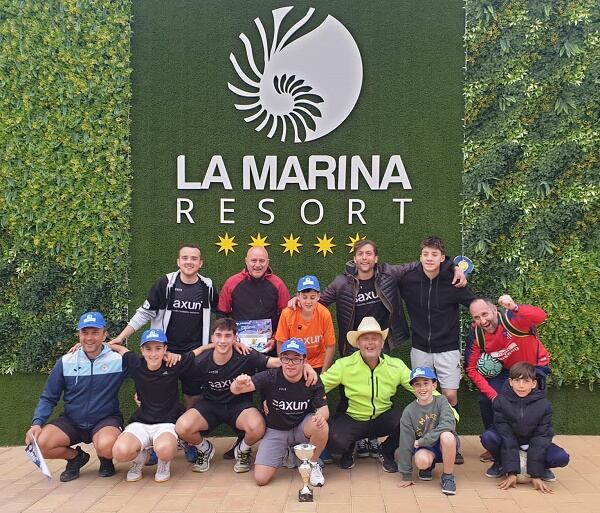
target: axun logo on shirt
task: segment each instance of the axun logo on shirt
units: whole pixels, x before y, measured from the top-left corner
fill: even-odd
[[[272,9],[272,25],[258,17],[254,19],[255,30],[239,33],[241,44],[228,55],[233,70],[227,84],[235,109],[245,114],[239,117],[276,144],[312,142],[332,133],[350,116],[360,96],[363,78],[363,62],[357,43],[346,27],[331,14],[326,14],[324,20],[314,28],[316,9],[311,7],[295,24],[291,18],[302,15],[293,6]],[[182,190],[207,190],[214,186],[226,191],[234,190],[228,169],[234,169],[232,175],[240,179],[243,191],[267,191],[273,193],[287,189],[341,191],[358,191],[364,187],[376,192],[392,189],[412,190],[412,186],[400,155],[371,155],[370,159],[359,155],[310,155],[302,160],[296,155],[280,156],[276,147],[270,156],[243,155],[241,162],[230,163],[220,154],[214,154],[207,165],[202,181],[188,180],[185,155],[177,156],[177,189]],[[318,225],[324,217],[325,207],[320,199],[308,198],[299,205],[299,217],[305,225]],[[361,197],[347,198],[347,224],[367,224],[364,214],[367,205]],[[187,222],[194,225],[194,203],[191,198],[178,197],[176,212],[177,223]],[[227,197],[219,201],[219,224],[235,224],[235,198]],[[276,221],[272,209],[276,201],[274,197],[258,199],[257,206],[262,216],[257,222],[266,226]],[[397,210],[399,224],[404,224],[405,207],[413,198],[390,198],[390,208]]]
[[[272,11],[274,24],[273,33],[268,37],[262,22],[258,17],[254,20],[259,34],[262,48],[255,48],[244,32],[240,36],[246,51],[245,62],[252,72],[250,76],[243,70],[234,54],[229,55],[238,77],[245,83],[242,88],[228,82],[229,89],[241,97],[245,102],[234,105],[239,111],[255,111],[245,118],[246,122],[256,124],[256,131],[265,131],[268,138],[278,137],[282,142],[292,139],[296,143],[318,139],[336,129],[348,116],[356,104],[361,90],[363,73],[361,56],[357,45],[349,31],[337,19],[330,15],[316,29],[298,37],[298,32],[313,16],[315,9],[311,7],[305,16],[284,34],[280,33],[281,24],[293,7],[283,7]],[[264,58],[263,70],[257,67],[255,55],[259,52]]]

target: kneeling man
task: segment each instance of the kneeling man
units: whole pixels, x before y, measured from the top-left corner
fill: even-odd
[[[267,428],[257,453],[254,474],[256,483],[260,486],[269,484],[278,467],[282,466],[290,448],[297,444],[310,442],[315,448],[311,465],[310,483],[314,486],[323,486],[324,480],[321,469],[317,461],[327,442],[329,410],[323,385],[320,380],[308,387],[303,375],[303,367],[306,357],[306,347],[300,339],[292,338],[283,343],[280,354],[281,368],[266,370],[251,377],[247,375],[239,375],[231,386],[231,393],[236,394],[248,393],[258,390],[266,402],[267,408],[266,422]]]

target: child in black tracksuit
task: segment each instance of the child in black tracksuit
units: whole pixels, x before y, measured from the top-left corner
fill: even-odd
[[[550,468],[567,466],[570,456],[561,448],[552,443],[554,433],[552,425],[552,407],[544,392],[538,389],[534,366],[526,362],[518,362],[511,367],[508,381],[500,393],[493,402],[494,418],[494,425],[480,436],[482,444],[494,457],[494,464],[486,472],[486,477],[504,477],[498,488],[505,489],[516,485],[517,475],[521,473],[520,450],[527,452],[527,473],[532,479],[533,488],[545,493],[553,492],[544,482],[557,480]]]

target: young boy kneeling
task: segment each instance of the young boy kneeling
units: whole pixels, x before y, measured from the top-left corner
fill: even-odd
[[[456,485],[453,473],[458,438],[455,431],[456,421],[452,410],[445,395],[433,396],[433,392],[437,385],[437,379],[433,370],[427,367],[419,367],[412,370],[410,377],[410,383],[414,390],[416,400],[408,405],[403,412],[400,423],[399,471],[403,476],[399,486],[406,487],[415,484],[412,480],[412,459],[414,454],[415,465],[419,470],[418,475],[421,480],[428,481],[432,479],[432,473],[436,463],[443,463],[443,473],[441,477],[442,492],[447,495],[456,495]]]
[[[538,389],[535,368],[528,362],[517,362],[510,368],[508,381],[493,402],[494,418],[494,425],[480,436],[482,444],[494,457],[494,463],[486,472],[487,478],[504,477],[498,487],[504,490],[517,485],[517,477],[521,472],[520,451],[526,451],[526,469],[532,483],[533,488],[543,493],[553,493],[544,482],[557,480],[550,468],[567,466],[570,456],[561,448],[552,443],[554,433],[552,425],[552,407],[543,390]]]
[[[133,461],[127,475],[127,481],[139,481],[142,477],[142,470],[146,461],[147,450],[153,447],[158,459],[158,465],[154,481],[163,482],[170,478],[170,463],[176,454],[177,446],[177,435],[175,431],[175,422],[184,409],[179,401],[179,377],[193,370],[195,365],[194,352],[184,354],[179,364],[169,368],[163,361],[167,351],[167,337],[161,329],[151,329],[144,332],[141,339],[141,357],[118,344],[111,344],[111,348],[122,355],[127,364],[141,404],[138,410],[132,415],[131,422],[119,436],[113,447],[113,458],[120,462]]]

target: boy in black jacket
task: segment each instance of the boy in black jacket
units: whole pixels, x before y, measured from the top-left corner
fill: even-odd
[[[517,475],[521,473],[520,451],[526,451],[527,473],[531,478],[533,487],[543,493],[553,493],[545,482],[557,480],[550,468],[567,466],[570,456],[561,448],[552,443],[554,433],[552,425],[552,407],[544,392],[538,389],[534,365],[526,362],[517,362],[510,368],[508,381],[493,402],[494,416],[494,425],[481,435],[481,443],[494,457],[495,462],[486,472],[487,477],[505,477],[497,487],[504,489],[516,486]]]

